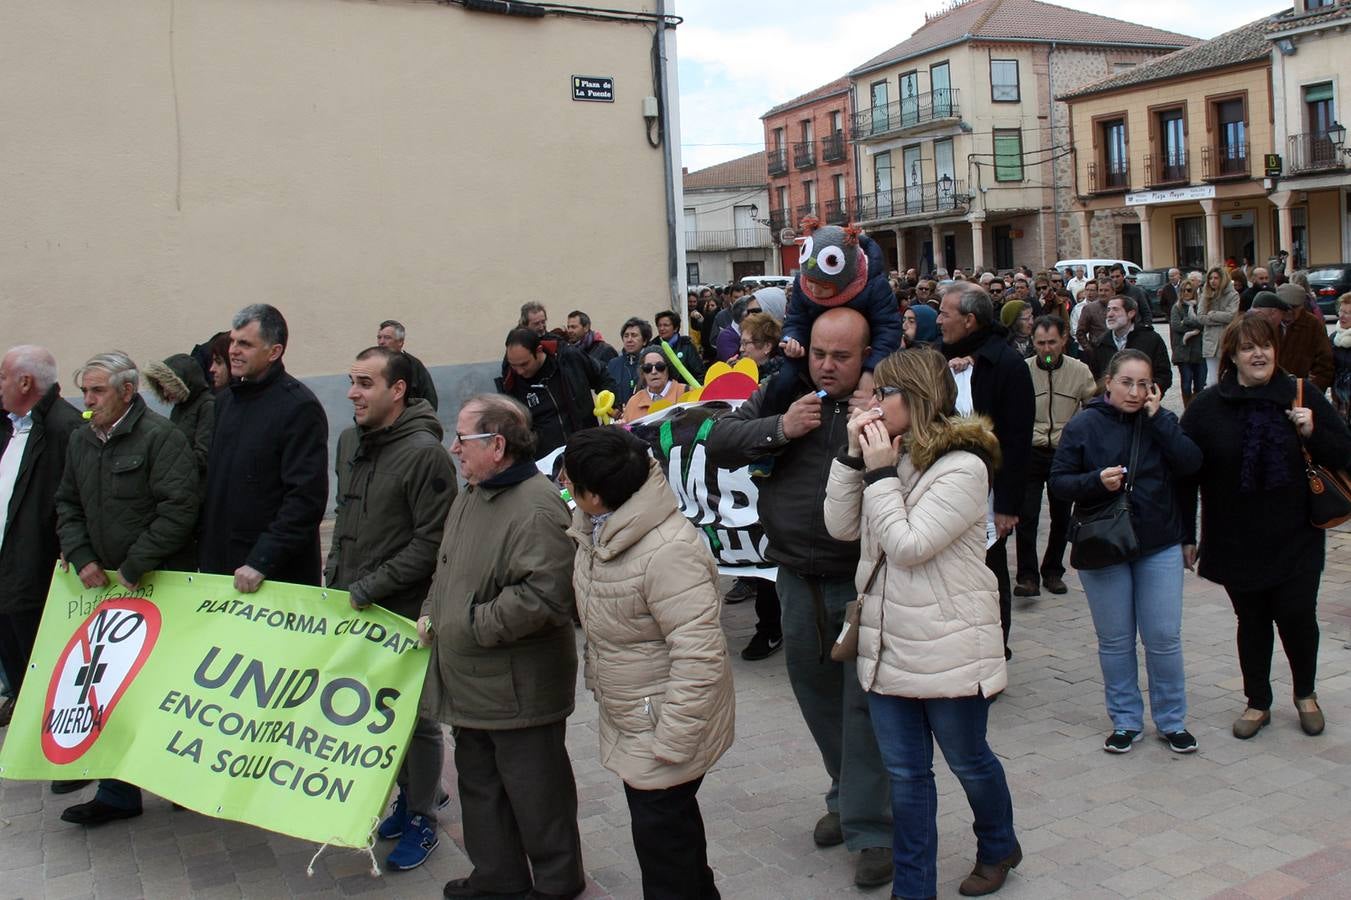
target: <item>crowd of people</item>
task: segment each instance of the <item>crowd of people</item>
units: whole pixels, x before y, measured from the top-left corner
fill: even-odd
[[[552,332],[544,306],[528,302],[505,337],[498,392],[469,396],[445,433],[431,373],[404,348],[405,327],[388,319],[348,367],[353,421],[336,444],[336,519],[326,559],[319,528],[329,499],[327,417],[315,394],[285,370],[288,324],[274,306],[249,305],[205,345],[142,368],[119,350],[94,355],[75,374],[86,417],[62,399],[55,359],[41,346],[13,346],[0,361],[0,572],[10,589],[0,601],[0,664],[14,694],[22,686],[55,562],[91,589],[116,583],[132,591],[156,568],[228,575],[242,594],[275,580],[344,589],[356,611],[378,604],[415,620],[431,662],[391,809],[377,827],[394,871],[420,866],[440,843],[438,815],[450,799],[439,780],[450,725],[469,875],[445,884],[445,897],[576,897],[585,887],[575,783],[565,740],[579,669],[599,708],[599,758],[623,783],[646,898],[718,898],[697,791],[734,739],[735,693],[721,605],[755,598],[757,626],[742,658],[761,661],[782,649],[790,687],[824,766],[824,813],[810,826],[815,844],[856,852],[854,883],[910,899],[936,895],[937,817],[933,741],[962,785],[974,817],[975,863],[959,892],[972,897],[997,892],[1022,858],[1009,786],[987,735],[988,709],[1007,685],[1013,598],[1067,593],[1065,555],[1080,515],[1122,499],[1137,541],[1128,559],[1078,567],[1097,637],[1109,723],[1103,750],[1126,754],[1145,732],[1135,637],[1145,644],[1150,712],[1159,738],[1175,753],[1191,753],[1181,635],[1185,569],[1224,586],[1234,606],[1245,704],[1231,731],[1249,740],[1272,720],[1271,663],[1276,631],[1290,661],[1299,726],[1312,736],[1325,728],[1316,693],[1317,599],[1325,535],[1309,521],[1304,457],[1339,470],[1351,462],[1351,294],[1340,298],[1338,327],[1330,338],[1305,287],[1252,270],[1240,292],[1225,267],[1171,277],[1152,297],[1123,271],[887,273],[876,245],[855,230],[824,227],[807,236],[800,276],[785,289],[690,291],[686,310],[624,320],[613,347],[580,309]],[[716,564],[702,535],[681,513],[661,465],[625,426],[702,381],[712,362],[755,361],[761,386],[707,433],[707,457],[719,468],[759,467],[758,511],[776,581],[749,574],[721,597]],[[108,778],[61,818],[88,827],[142,814],[140,789]],[[1176,365],[1185,411],[1180,417],[1162,407]],[[1272,553],[1259,552],[1247,529],[1268,522]],[[140,396],[141,378],[171,412],[160,417]],[[1037,554],[1043,496],[1050,508],[1044,554]],[[557,481],[536,460],[562,449]],[[1170,342],[1155,330],[1153,310],[1167,318]],[[1015,535],[1016,567],[1009,577],[1008,536]],[[61,781],[53,792],[79,791],[87,782]]]

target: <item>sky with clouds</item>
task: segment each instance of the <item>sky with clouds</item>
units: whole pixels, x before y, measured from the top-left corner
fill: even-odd
[[[685,19],[677,30],[682,164],[692,171],[764,148],[761,116],[771,107],[829,82],[901,41],[923,24],[925,13],[937,13],[947,1],[858,0],[845,4],[803,0],[677,0],[675,12]],[[1278,0],[1140,0],[1126,5],[1117,0],[1071,0],[1060,5],[1137,22],[1206,39],[1282,9]]]

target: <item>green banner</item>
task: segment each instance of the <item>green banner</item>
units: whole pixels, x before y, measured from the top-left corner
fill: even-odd
[[[134,593],[115,586],[85,590],[75,573],[56,570],[29,670],[0,754],[0,777],[23,779],[118,778],[192,809],[313,841],[353,847],[364,846],[385,805],[415,721],[429,653],[418,645],[415,623],[379,607],[354,611],[345,592],[266,581],[256,594],[237,594],[230,577],[172,572],[151,573]]]

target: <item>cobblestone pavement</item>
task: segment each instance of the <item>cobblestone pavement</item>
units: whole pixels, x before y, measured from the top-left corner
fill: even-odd
[[[1201,743],[1198,754],[1178,757],[1150,734],[1130,755],[1112,756],[1099,749],[1108,726],[1090,616],[1073,572],[1068,595],[1016,602],[1008,690],[992,708],[989,736],[1008,773],[1025,860],[1000,894],[1010,899],[1151,897],[1244,899],[1351,898],[1351,649],[1351,533],[1332,533],[1319,610],[1323,628],[1318,689],[1330,723],[1325,734],[1311,739],[1300,732],[1290,695],[1289,672],[1279,648],[1273,666],[1277,699],[1272,725],[1249,742],[1233,740],[1228,727],[1243,707],[1230,606],[1221,589],[1188,574],[1184,631],[1191,729]],[[88,830],[60,822],[59,811],[93,792],[55,798],[40,783],[0,782],[0,898],[208,898],[370,895],[437,898],[442,882],[469,873],[455,803],[444,814],[441,846],[420,870],[372,878],[368,857],[349,850],[326,850],[307,878],[313,845],[242,825],[171,809],[169,802],[148,796],[143,817]],[[863,894],[852,885],[852,858],[843,848],[817,849],[809,836],[828,786],[817,752],[798,714],[779,655],[755,664],[734,658],[738,705],[737,742],[706,780],[699,796],[708,828],[710,859],[726,898],[829,898]],[[596,704],[581,691],[568,734],[580,800],[580,823],[591,898],[641,896],[621,783],[597,762]],[[940,896],[952,897],[975,857],[969,810],[960,789],[940,759],[936,765],[940,795]],[[748,641],[755,618],[751,603],[726,607],[722,620],[734,655]],[[445,783],[455,792],[449,757]]]

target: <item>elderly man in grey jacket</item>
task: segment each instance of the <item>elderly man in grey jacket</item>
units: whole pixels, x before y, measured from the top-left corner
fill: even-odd
[[[474,868],[469,876],[444,885],[447,898],[515,896],[573,898],[584,890],[575,783],[565,742],[566,722],[574,707],[577,660],[572,618],[575,607],[572,579],[574,547],[567,533],[571,517],[556,488],[535,466],[529,413],[521,403],[505,395],[478,395],[461,406],[451,451],[468,486],[456,498],[447,517],[432,584],[418,622],[420,637],[433,648],[422,700],[424,713],[452,726],[466,851]]]

